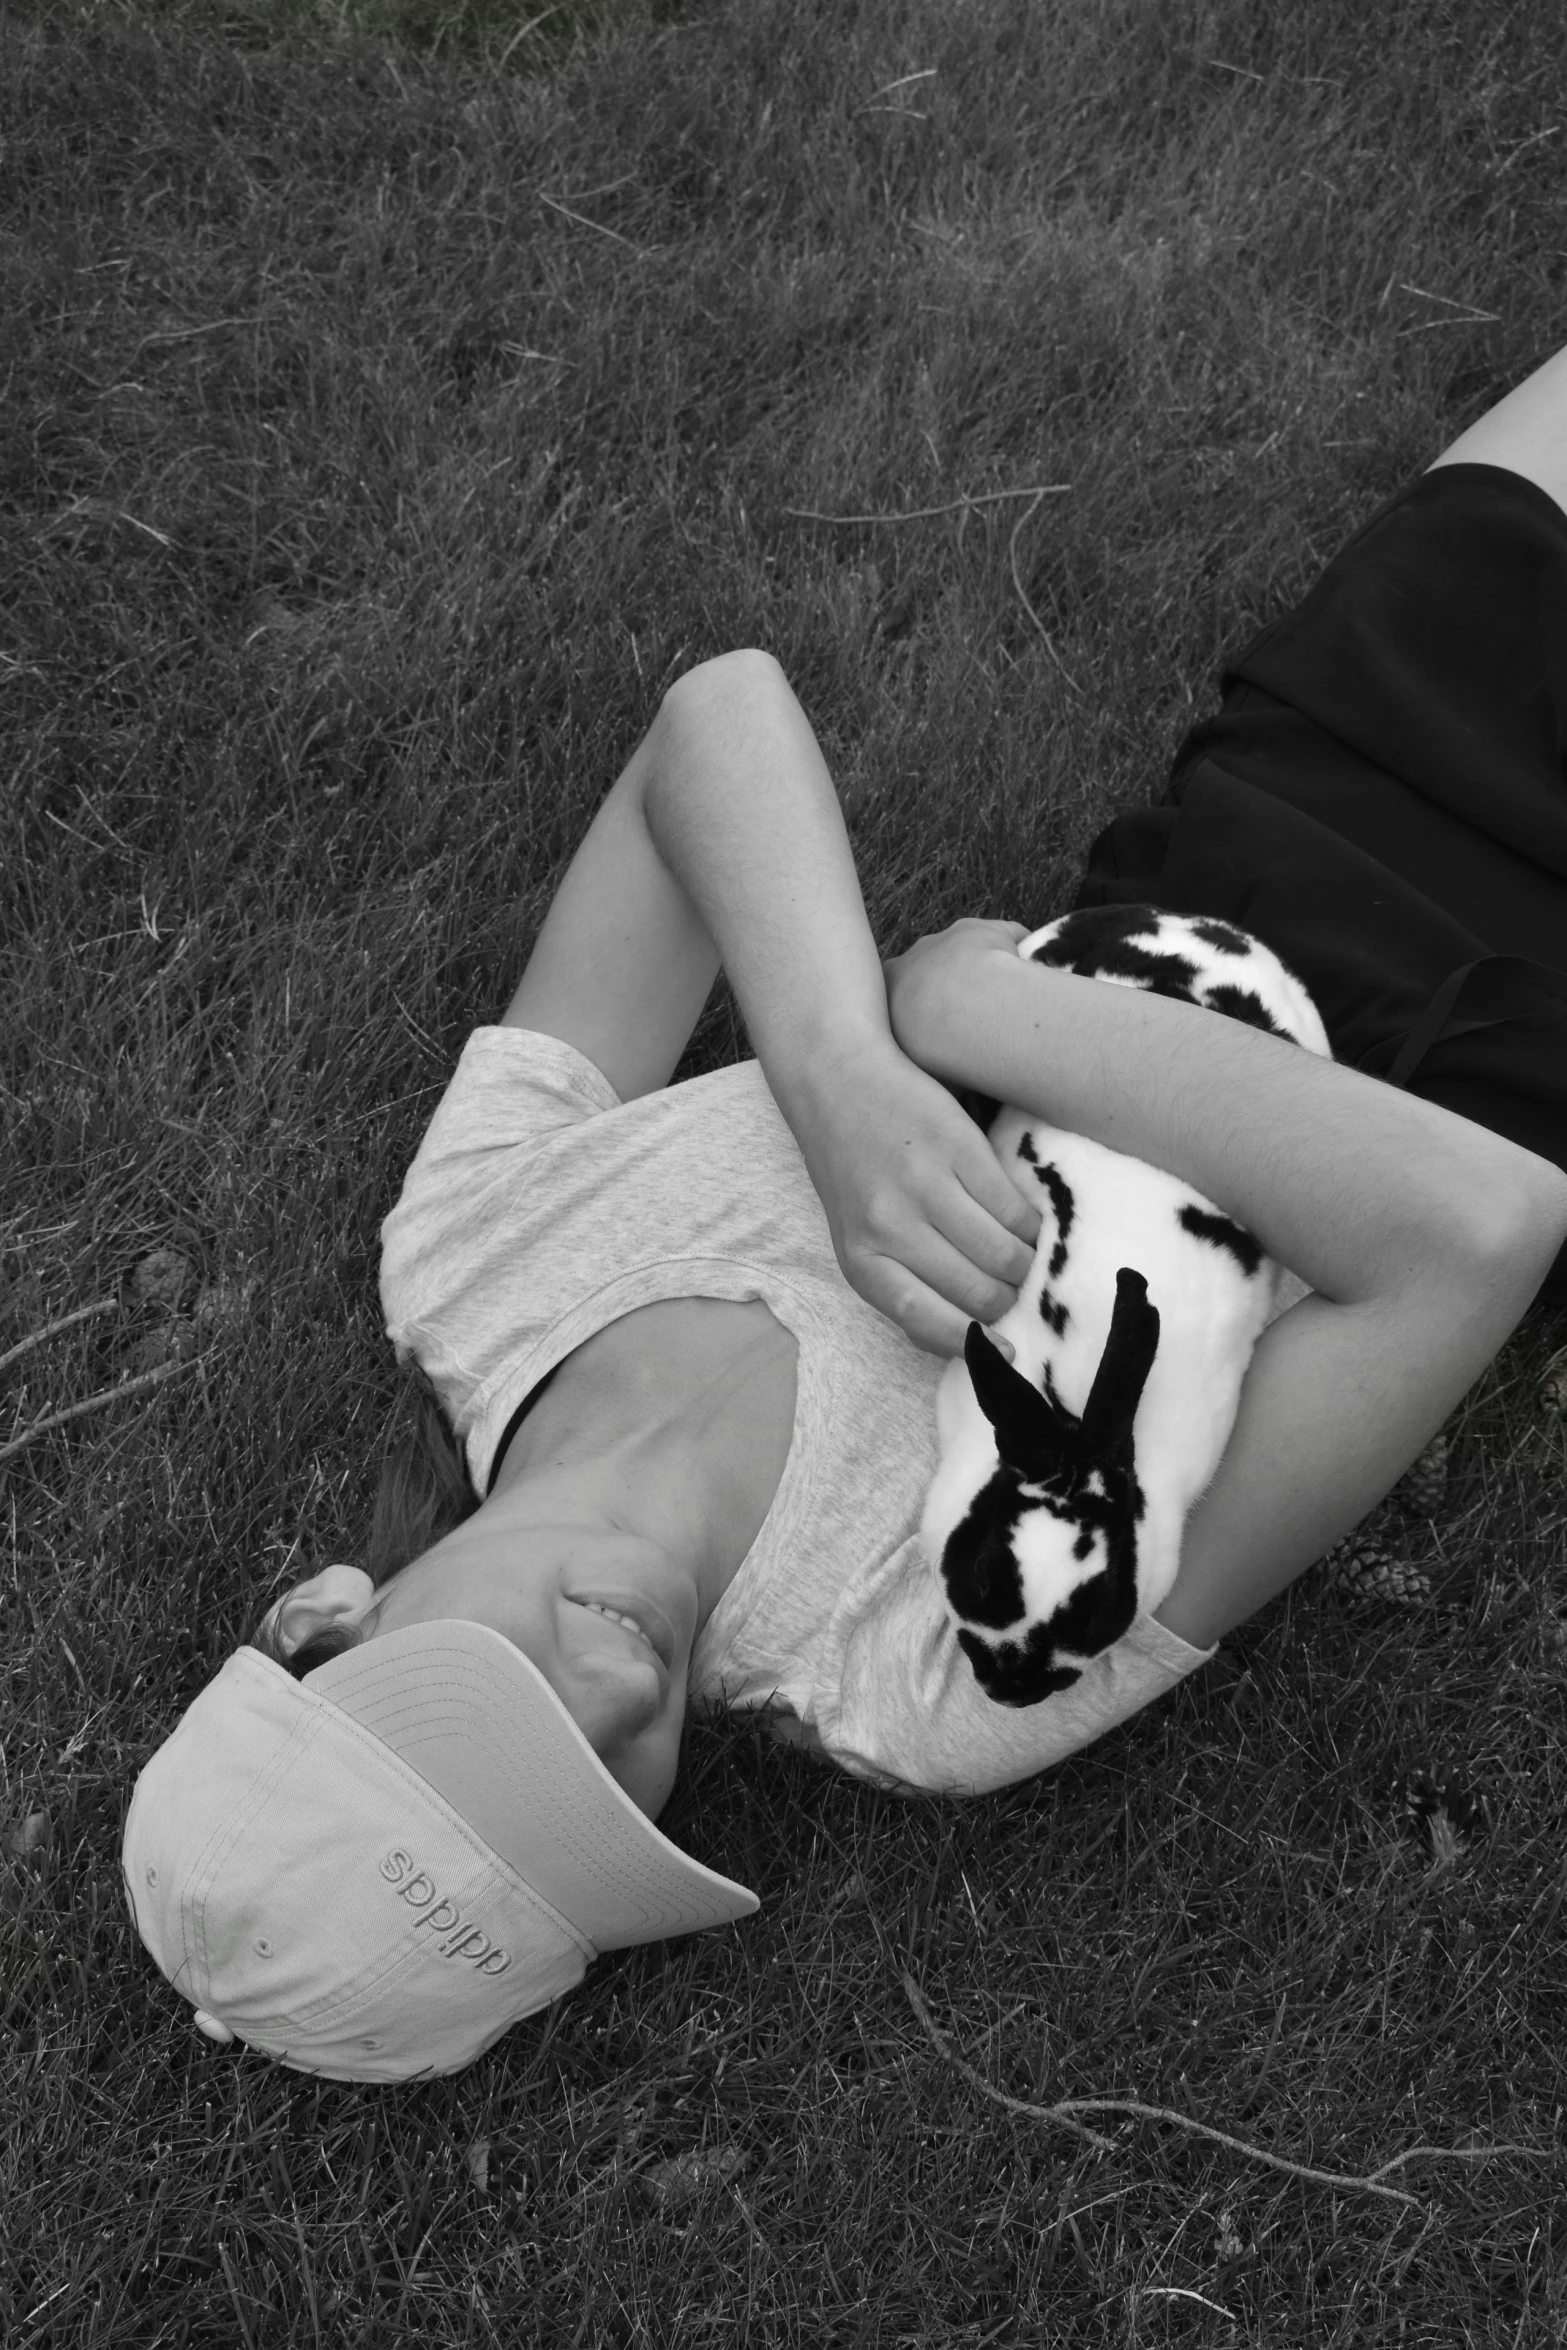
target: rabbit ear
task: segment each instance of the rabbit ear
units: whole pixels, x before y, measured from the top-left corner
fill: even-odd
[[[1084,1410],[1082,1428],[1086,1448],[1096,1454],[1112,1450],[1128,1436],[1156,1354],[1160,1330],[1160,1315],[1148,1299],[1146,1278],[1133,1268],[1121,1267],[1117,1274],[1117,1293],[1105,1349]]]
[[[1062,1443],[1076,1437],[1077,1423],[1008,1363],[977,1322],[969,1323],[964,1352],[977,1401],[992,1426],[1000,1459],[1012,1467],[1035,1475],[1060,1451]]]

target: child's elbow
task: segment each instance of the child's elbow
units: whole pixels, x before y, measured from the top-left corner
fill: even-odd
[[[678,708],[687,704],[706,705],[715,699],[774,691],[785,679],[781,665],[771,652],[755,646],[736,648],[711,657],[682,672],[665,691],[665,704]]]
[[[1567,1173],[1538,1155],[1514,1146],[1504,1146],[1505,1157],[1454,1201],[1453,1245],[1457,1264],[1482,1288],[1505,1287],[1518,1292],[1526,1308],[1549,1273],[1567,1238]]]

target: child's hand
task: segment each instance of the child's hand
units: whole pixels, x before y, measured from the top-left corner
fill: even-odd
[[[917,1020],[916,1002],[922,993],[962,986],[967,966],[976,958],[1002,952],[1014,957],[1019,943],[1030,931],[1020,922],[983,918],[961,918],[940,932],[919,936],[901,956],[884,959],[882,965],[893,1037],[903,1039]]]
[[[922,1071],[887,1037],[849,1047],[783,1107],[825,1210],[839,1266],[856,1293],[892,1320],[924,1351],[943,1356],[961,1354],[970,1320],[991,1324],[1011,1306],[1030,1265],[1042,1218],[1007,1177],[981,1131],[940,1083]]]

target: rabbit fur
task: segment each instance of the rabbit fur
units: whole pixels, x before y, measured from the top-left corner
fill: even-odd
[[[1251,1235],[1178,1177],[1005,1105],[988,1129],[998,1159],[1043,1217],[1034,1262],[1014,1304],[995,1326],[1016,1350],[1010,1366],[977,1321],[938,1385],[936,1403],[939,1460],[922,1513],[922,1541],[982,1690],[999,1704],[1030,1706],[1077,1679],[1082,1666],[1163,1601],[1175,1579],[1185,1516],[1212,1477],[1229,1437],[1251,1352],[1274,1307],[1280,1270]],[[1323,1025],[1304,987],[1265,945],[1230,924],[1136,905],[1075,911],[1028,935],[1017,948],[1024,958],[1210,1007],[1332,1057]]]

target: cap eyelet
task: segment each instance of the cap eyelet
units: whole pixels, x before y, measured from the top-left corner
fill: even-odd
[[[145,1877],[148,1885],[155,1888],[158,1883],[158,1872],[155,1866],[147,1865],[145,1872]]]
[[[264,1935],[258,1935],[254,1940],[253,1947],[258,1954],[264,1957],[270,1957],[273,1953],[273,1942]]]
[[[366,2050],[377,2050],[381,2044],[378,2038],[371,2036],[361,2038],[359,2045]]]

